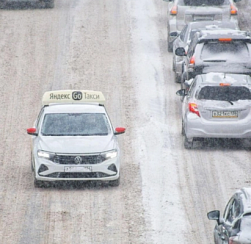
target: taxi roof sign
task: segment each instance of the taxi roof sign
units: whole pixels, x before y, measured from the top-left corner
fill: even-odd
[[[44,93],[42,100],[42,104],[43,106],[48,105],[52,103],[95,103],[104,104],[105,100],[105,98],[102,92],[98,91],[86,90],[58,90],[56,91],[48,91]]]

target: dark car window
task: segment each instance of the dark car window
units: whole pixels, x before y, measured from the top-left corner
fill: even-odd
[[[225,42],[220,42],[217,41],[213,42],[208,42],[204,43],[201,54],[201,59],[205,61],[209,61],[226,60],[233,61],[233,62],[238,59],[241,60],[249,57],[249,51],[246,43],[241,41]]]
[[[180,38],[183,42],[185,39],[185,37],[188,26],[186,25],[183,29],[180,34]]]
[[[70,136],[77,135],[84,136],[103,135],[107,135],[109,131],[109,125],[105,114],[93,113],[55,113],[53,114],[46,114],[44,118],[42,127],[41,132],[44,136]]]
[[[203,87],[202,87],[198,94],[198,99],[214,100],[225,101],[230,101],[247,100],[251,100],[251,94],[250,90],[246,87],[238,86],[205,86]]]
[[[179,0],[179,3],[177,4],[184,6],[199,6],[203,5],[208,6],[212,6],[216,5],[217,6],[221,5],[225,5],[229,4],[229,0]]]

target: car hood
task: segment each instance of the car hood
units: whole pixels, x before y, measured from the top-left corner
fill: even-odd
[[[58,153],[95,153],[99,152],[108,151],[114,149],[116,145],[116,138],[113,134],[106,136],[88,136],[90,137],[76,136],[72,137],[66,136],[44,136],[39,138],[38,143],[38,149],[40,149],[46,151]]]

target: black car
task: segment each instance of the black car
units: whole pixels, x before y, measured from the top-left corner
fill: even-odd
[[[183,89],[183,82],[200,74],[212,72],[237,73],[242,74],[251,74],[251,38],[248,32],[245,31],[225,29],[227,30],[203,30],[196,33],[188,48],[187,53],[183,47],[180,47],[175,50],[175,54],[178,56],[185,56],[185,57],[182,69],[182,79],[181,81]]]
[[[209,212],[207,215],[209,220],[216,220],[217,223],[214,230],[214,243],[217,244],[251,244],[251,188],[243,188],[237,191],[236,191],[227,204],[222,218],[220,218],[220,211],[216,210]]]

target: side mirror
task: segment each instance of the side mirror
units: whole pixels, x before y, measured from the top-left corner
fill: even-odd
[[[184,48],[185,47],[178,47],[175,51],[175,55],[180,56],[186,56],[186,52]]]
[[[121,127],[117,127],[116,129],[115,127],[115,131],[114,134],[117,135],[125,133],[126,128]]]
[[[213,210],[215,211],[211,211],[207,213],[207,216],[209,220],[216,220],[219,225],[220,215],[220,211],[218,210]]]
[[[177,32],[171,32],[169,35],[172,37],[176,37],[180,34]]]
[[[181,96],[186,96],[187,94],[185,89],[181,89],[177,91],[176,94],[176,95]]]
[[[27,134],[37,136],[38,134],[36,130],[36,128],[28,128],[27,130]]]

